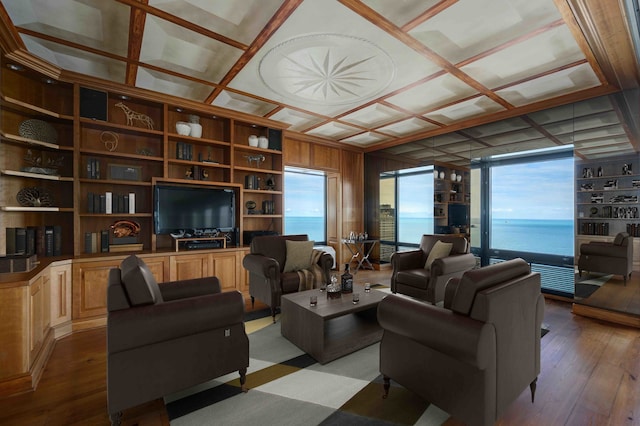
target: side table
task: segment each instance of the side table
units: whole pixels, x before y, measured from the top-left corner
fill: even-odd
[[[342,242],[348,248],[352,255],[350,262],[357,261],[357,266],[353,272],[356,274],[358,270],[366,267],[368,269],[374,269],[372,264],[369,260],[369,257],[373,249],[379,240],[365,239],[367,240],[347,239],[343,239]]]

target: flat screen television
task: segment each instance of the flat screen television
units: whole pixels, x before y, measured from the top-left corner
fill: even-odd
[[[201,231],[218,229],[223,230],[228,230],[235,227],[236,198],[234,189],[206,187],[197,187],[170,185],[154,185],[154,228],[156,234],[169,234],[184,231],[189,232],[197,230]]]

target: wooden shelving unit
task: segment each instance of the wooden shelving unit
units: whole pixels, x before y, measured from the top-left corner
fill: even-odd
[[[226,117],[212,114],[205,109],[189,107],[144,96],[125,96],[105,88],[58,82],[48,85],[42,75],[30,70],[13,70],[3,67],[0,88],[0,105],[3,109],[0,124],[0,176],[3,190],[0,196],[0,208],[7,216],[3,226],[23,227],[50,224],[62,225],[66,237],[64,253],[75,256],[85,253],[85,233],[96,233],[109,228],[118,219],[128,219],[139,222],[141,229],[139,239],[144,251],[152,252],[172,249],[171,239],[153,235],[153,186],[156,181],[193,185],[210,185],[233,188],[237,194],[237,225],[241,243],[242,231],[268,229],[282,232],[283,228],[283,161],[281,149],[281,129],[238,119],[236,113]],[[89,210],[89,194],[106,194],[135,194],[135,213],[97,213]],[[48,175],[22,171],[18,161],[30,151],[65,156],[59,175]],[[53,196],[56,205],[38,208],[18,206],[14,195],[22,188],[28,186],[44,186]],[[106,93],[106,120],[81,116],[80,94],[85,88]],[[57,142],[21,136],[19,130],[20,123],[28,119],[42,120],[54,127],[57,133]],[[176,123],[186,122],[196,116],[202,128],[201,137],[177,134]],[[119,103],[152,119],[153,129],[147,128],[135,121],[128,123],[126,115]],[[249,147],[248,136],[253,135],[276,137],[272,144],[279,149]],[[248,200],[254,201],[259,210],[265,201],[274,207],[268,214],[248,215],[244,206]],[[256,188],[245,188],[246,176],[255,176],[260,186]],[[125,179],[118,171],[119,167],[132,168]],[[259,163],[249,161],[249,157],[260,157]],[[264,185],[268,178],[273,185],[269,189]]]

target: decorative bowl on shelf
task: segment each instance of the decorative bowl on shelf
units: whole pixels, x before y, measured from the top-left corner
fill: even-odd
[[[50,193],[46,189],[38,187],[27,187],[22,189],[18,192],[16,197],[19,204],[23,207],[47,207],[52,206],[52,197]]]
[[[178,121],[176,124],[176,130],[179,135],[181,135],[188,136],[191,132],[191,127],[188,122]]]
[[[50,124],[44,121],[36,119],[27,119],[20,123],[18,131],[20,136],[35,140],[54,144],[57,143],[58,136],[55,128]]]

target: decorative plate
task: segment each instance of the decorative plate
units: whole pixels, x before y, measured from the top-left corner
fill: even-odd
[[[50,193],[43,188],[35,187],[27,187],[22,189],[17,193],[16,197],[19,204],[24,207],[47,207],[52,206],[52,197]]]
[[[128,220],[118,220],[111,225],[112,232],[115,238],[119,238],[132,236],[136,236],[140,231],[140,224],[134,221]]]
[[[36,119],[29,119],[20,123],[19,128],[19,135],[23,137],[43,142],[56,144],[58,137],[56,129],[48,123],[44,121]]]

